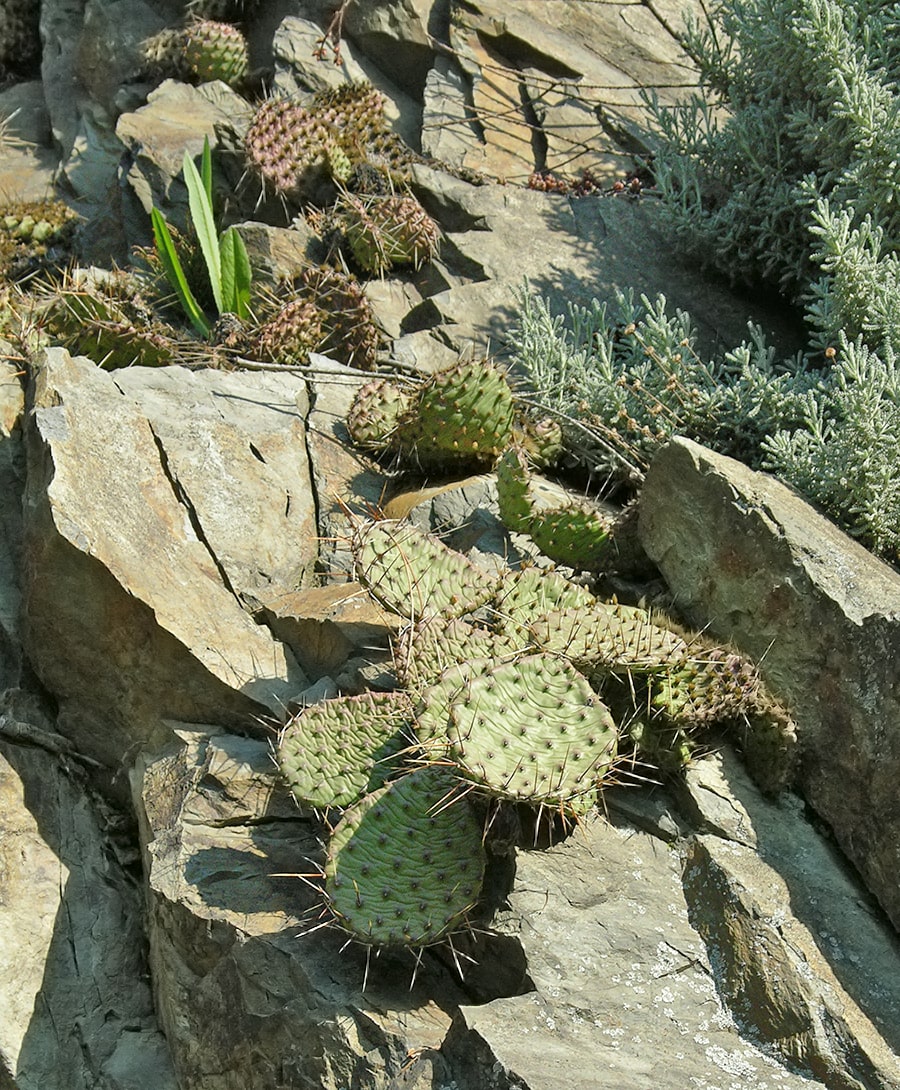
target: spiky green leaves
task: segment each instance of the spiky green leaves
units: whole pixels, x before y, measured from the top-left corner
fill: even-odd
[[[436,943],[464,925],[480,894],[485,863],[481,828],[466,805],[450,801],[455,790],[454,781],[437,770],[421,769],[394,781],[347,810],[331,836],[325,869],[325,889],[328,905],[340,927],[363,944],[418,947]]]
[[[495,590],[495,581],[462,555],[450,550],[435,538],[424,534],[408,523],[384,520],[359,525],[353,538],[353,553],[358,578],[374,597],[393,613],[413,619],[438,614],[448,617],[460,616],[473,611],[490,600]]]
[[[305,709],[287,723],[282,733],[277,750],[278,763],[289,788],[300,806],[324,809],[349,806],[366,794],[380,787],[391,771],[396,769],[396,756],[411,745],[412,706],[408,695],[401,691],[384,693],[367,693],[328,700]]]
[[[617,728],[610,713],[583,676],[563,660],[539,653],[470,673],[462,690],[450,701],[447,756],[457,765],[464,778],[490,795],[548,807],[572,814],[583,814],[594,804],[598,785],[612,767],[616,756]]]

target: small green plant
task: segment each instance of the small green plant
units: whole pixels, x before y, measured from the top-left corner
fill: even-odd
[[[184,154],[183,173],[188,192],[191,220],[203,255],[213,299],[219,315],[231,313],[242,319],[249,318],[251,275],[249,259],[242,239],[234,227],[230,227],[219,235],[216,229],[213,206],[212,162],[208,137],[204,143],[199,173],[188,152]],[[205,337],[210,336],[211,324],[188,282],[169,227],[161,212],[155,206],[151,212],[154,240],[167,279],[175,291],[183,310],[198,333]]]

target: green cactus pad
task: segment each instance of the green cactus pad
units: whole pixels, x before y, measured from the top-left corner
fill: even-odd
[[[536,421],[526,419],[521,426],[518,440],[532,465],[536,468],[543,469],[551,466],[556,463],[563,451],[563,433],[561,425],[554,419],[546,417]]]
[[[496,466],[497,492],[501,520],[511,532],[527,533],[533,508],[529,492],[529,473],[527,460],[523,452],[515,447],[510,447],[499,460]]]
[[[372,453],[387,453],[395,443],[399,422],[410,407],[412,396],[411,390],[389,379],[376,379],[360,387],[349,409],[346,422],[351,439],[360,449]]]
[[[331,836],[325,868],[325,894],[336,923],[353,938],[366,945],[420,947],[436,943],[467,925],[468,917],[480,896],[485,864],[482,829],[464,800],[449,801],[457,786],[451,778],[434,769],[420,769],[383,787],[347,810]]]
[[[397,266],[412,266],[417,268],[437,255],[440,233],[436,223],[414,197],[397,195],[362,197],[347,193],[342,197],[338,207],[342,228],[349,248],[356,262],[364,272],[373,275],[380,275]]]
[[[587,680],[566,662],[548,655],[532,655],[469,675],[463,691],[451,700],[448,753],[464,778],[492,796],[554,808],[566,814],[584,814],[594,804],[599,783],[612,768],[616,755],[617,729],[609,711],[593,691]]]
[[[513,573],[501,581],[497,596],[491,607],[496,620],[496,630],[525,638],[529,626],[548,613],[561,609],[590,610],[596,605],[596,599],[589,591],[565,578],[556,572],[543,570],[536,567],[527,567]]]
[[[522,644],[509,637],[469,623],[465,620],[457,618],[449,620],[442,616],[431,616],[406,627],[398,640],[395,652],[395,661],[399,680],[409,688],[418,692],[430,685],[450,666],[456,663],[464,664],[473,658],[502,658],[522,650]]]
[[[228,23],[205,20],[198,20],[190,24],[184,31],[184,56],[192,76],[200,82],[220,80],[231,86],[239,84],[245,77],[249,68],[248,47],[247,41],[241,31]]]
[[[320,308],[308,298],[299,297],[289,301],[277,314],[261,325],[256,337],[255,352],[261,360],[287,366],[301,366],[308,363],[309,353],[318,350],[326,340],[325,323],[326,317]]]
[[[602,566],[608,554],[610,532],[612,520],[604,516],[598,511],[586,506],[572,504],[563,507],[534,513],[529,521],[528,532],[541,552],[555,562],[580,571],[597,570]]]
[[[279,740],[277,755],[279,766],[290,790],[300,806],[324,809],[348,806],[382,785],[386,778],[398,766],[394,758],[412,744],[412,705],[407,693],[396,691],[334,698],[304,709],[286,725]]]
[[[421,388],[418,398],[402,428],[401,439],[404,448],[424,466],[456,462],[491,465],[510,442],[514,417],[514,399],[505,372],[489,359],[462,360],[433,375]]]
[[[353,552],[358,578],[375,598],[390,611],[413,620],[430,615],[461,616],[478,608],[490,600],[495,590],[496,580],[479,569],[461,554],[449,549],[437,539],[423,533],[408,523],[384,520],[360,524],[354,535]]]

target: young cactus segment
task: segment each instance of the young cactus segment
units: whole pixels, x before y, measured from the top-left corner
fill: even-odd
[[[389,451],[395,439],[400,421],[409,411],[413,394],[411,389],[403,387],[389,379],[376,379],[360,387],[349,409],[346,422],[348,431],[354,444],[362,450],[372,454],[381,454]]]
[[[300,806],[323,809],[350,806],[365,795],[381,786],[398,765],[397,756],[412,744],[412,704],[406,692],[395,691],[334,698],[304,709],[285,726],[280,738],[277,751],[278,764],[290,790]]]
[[[347,809],[330,838],[325,868],[325,892],[328,906],[338,926],[359,942],[371,946],[397,946],[417,948],[430,945],[467,926],[468,918],[480,897],[485,865],[482,831],[467,803],[451,800],[459,784],[438,769],[424,768],[399,778]]]
[[[471,673],[463,690],[449,703],[448,756],[456,764],[462,777],[490,796],[554,809],[567,816],[584,815],[595,803],[598,786],[615,764],[618,732],[610,711],[594,692],[586,678],[565,661],[540,653]]]
[[[553,571],[547,571],[534,567],[527,567],[519,570],[501,581],[499,592],[491,606],[497,631],[531,641],[529,627],[547,614],[557,610],[590,611],[598,602],[590,592]]]
[[[496,580],[478,568],[461,554],[449,549],[437,539],[423,533],[408,523],[384,520],[360,524],[355,533],[352,546],[358,579],[381,604],[394,613],[412,620],[431,615],[459,617],[478,609],[492,598],[496,588]]]
[[[555,562],[579,570],[598,570],[609,554],[609,537],[614,520],[588,504],[572,503],[561,506],[550,506],[538,499],[532,484],[527,458],[520,449],[510,448],[499,462],[497,469],[497,490],[501,519],[510,530],[530,535],[542,553]]]
[[[413,409],[402,425],[400,436],[403,450],[425,467],[459,462],[491,466],[510,442],[515,412],[513,395],[505,371],[488,359],[462,360],[435,374],[423,385]]]

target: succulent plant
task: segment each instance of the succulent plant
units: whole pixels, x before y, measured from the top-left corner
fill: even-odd
[[[32,277],[37,273],[63,266],[71,259],[79,216],[63,202],[54,200],[3,203],[0,207],[0,275],[9,280],[23,280]]]
[[[390,379],[380,378],[367,383],[358,389],[347,418],[347,429],[354,444],[365,452],[381,453],[390,448],[401,419],[410,410],[411,390]]]
[[[398,266],[410,266],[417,268],[437,255],[440,235],[438,226],[414,196],[378,195],[362,197],[345,192],[339,200],[336,211],[346,246],[356,264],[367,274],[379,276]]]
[[[239,85],[247,74],[249,66],[248,43],[242,32],[236,27],[228,23],[203,19],[190,22],[184,31],[183,38],[184,57],[190,74],[200,82],[220,80],[231,86]]]
[[[357,941],[369,946],[421,947],[437,943],[465,927],[481,893],[485,862],[481,826],[466,803],[450,801],[457,787],[452,778],[439,770],[423,768],[394,780],[347,809],[330,836],[325,867],[325,902],[337,925]]]
[[[371,369],[376,362],[379,334],[369,301],[353,276],[330,268],[310,266],[301,271],[290,284],[285,284],[266,305],[272,315],[263,320],[249,350],[264,361],[297,366],[307,363],[310,351],[326,352],[342,362],[360,369]]]
[[[497,489],[501,518],[510,529],[531,536],[538,548],[553,561],[580,570],[598,570],[608,558],[613,519],[589,504],[573,502],[554,506],[541,501],[532,487],[527,458],[520,449],[512,447],[506,451],[497,468]]]
[[[332,179],[332,164],[339,164],[339,177],[346,175],[346,161],[352,165],[365,159],[365,148],[374,134],[383,130],[385,125],[382,97],[368,84],[347,84],[334,91],[319,92],[307,106],[291,98],[271,98],[259,106],[245,136],[245,152],[248,165],[265,187],[286,201],[299,205],[313,199],[322,183]]]
[[[414,386],[401,387],[388,381],[361,389],[348,412],[348,429],[353,439],[370,452],[391,456],[422,469],[453,469],[491,466],[509,442],[513,433],[515,410],[513,394],[504,371],[488,359],[476,358],[459,361]]]
[[[610,711],[590,686],[588,680],[564,660],[545,654],[535,654],[502,664],[488,663],[481,669],[469,667],[463,688],[450,702],[446,757],[455,764],[463,778],[490,796],[556,810],[565,815],[583,815],[595,804],[598,785],[615,765],[618,731]]]
[[[412,744],[412,704],[406,693],[400,690],[383,693],[366,693],[327,700],[304,709],[289,721],[282,730],[277,749],[278,763],[287,785],[300,806],[324,809],[350,806],[367,794],[381,787],[396,766],[396,756]]]
[[[496,581],[463,556],[449,549],[433,536],[424,534],[408,523],[383,520],[360,524],[356,529],[353,540],[353,552],[357,576],[373,597],[390,611],[413,620],[432,615],[450,618],[472,612],[489,601],[494,594]]]

